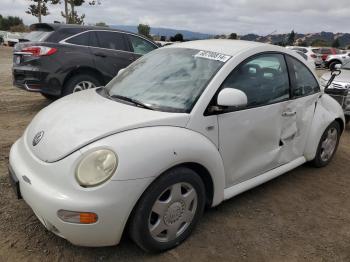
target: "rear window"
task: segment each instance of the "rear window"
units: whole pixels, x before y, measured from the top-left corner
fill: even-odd
[[[64,42],[66,42],[72,44],[85,46],[89,46],[90,40],[90,35],[93,33],[91,32],[87,32],[80,34],[69,39]]]
[[[332,53],[331,49],[325,48],[321,48],[320,51],[321,54],[332,54]]]
[[[307,53],[307,49],[303,48],[301,48],[295,47],[297,48],[292,48],[292,50],[298,51],[303,53]]]
[[[23,37],[24,39],[29,41],[32,42],[40,42],[45,40],[52,32],[53,31],[32,31]]]

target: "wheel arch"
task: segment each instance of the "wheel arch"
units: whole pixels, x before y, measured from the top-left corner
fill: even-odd
[[[335,62],[341,64],[342,64],[342,61],[336,58],[335,59],[331,59],[331,60],[327,62],[327,66],[329,66],[333,63]]]
[[[95,69],[91,67],[81,66],[83,67],[77,67],[73,69],[68,73],[64,79],[63,83],[63,87],[65,86],[69,79],[70,79],[74,76],[80,74],[86,74],[95,76],[100,82],[104,86],[106,82],[102,73],[96,69]]]
[[[326,94],[322,94],[318,101],[316,105],[314,116],[311,127],[309,131],[307,142],[305,148],[304,155],[307,161],[313,160],[316,154],[319,142],[323,134],[326,129],[332,122],[337,121],[341,127],[341,131],[343,132],[345,125],[345,120],[343,110],[339,103],[328,95]]]

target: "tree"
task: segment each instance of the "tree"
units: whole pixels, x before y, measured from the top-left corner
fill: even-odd
[[[21,25],[23,25],[23,20],[20,18],[15,16],[11,16],[3,17],[0,14],[0,30],[9,31],[11,27]]]
[[[300,41],[298,44],[298,46],[304,47],[308,47],[308,43],[304,40],[305,41]]]
[[[231,33],[228,38],[229,39],[235,39],[235,41],[238,37],[236,33]]]
[[[341,47],[340,46],[340,43],[339,38],[337,38],[333,41],[332,46],[332,47],[337,48]]]
[[[23,24],[18,24],[20,25],[15,25],[10,27],[10,31],[13,32],[29,32],[29,27]]]
[[[28,8],[25,12],[38,18],[38,22],[41,23],[42,21],[42,16],[47,16],[49,13],[48,9],[47,4],[49,0],[28,0],[33,3],[31,4],[30,4]]]
[[[176,34],[172,37],[170,37],[170,41],[175,42],[182,42],[184,41],[183,36],[181,33],[178,33]]]
[[[288,34],[287,45],[293,45],[295,40],[295,33],[293,29],[289,35]]]
[[[150,27],[148,24],[139,24],[138,27],[138,32],[139,34],[144,36],[148,38],[151,38],[150,33],[151,28]]]
[[[325,47],[330,46],[328,45],[330,44],[325,41],[321,39],[316,39],[311,42],[311,46],[318,47]]]
[[[98,22],[94,25],[104,27],[110,27],[104,22]]]
[[[83,24],[84,22],[85,14],[83,14],[79,16],[76,10],[75,9],[76,6],[81,6],[87,1],[83,0],[63,0],[64,6],[64,12],[61,12],[61,14],[65,19],[67,24]],[[94,5],[99,5],[101,4],[101,0],[92,0],[87,3],[91,6]],[[54,4],[59,4],[62,2],[59,0],[52,0],[50,1]],[[70,5],[70,10],[69,8]]]

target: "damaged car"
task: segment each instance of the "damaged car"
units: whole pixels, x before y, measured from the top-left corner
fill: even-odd
[[[345,125],[344,113],[336,101],[322,91],[316,76],[311,67],[296,53],[281,47],[254,42],[223,40],[203,40],[176,44],[155,50],[137,60],[123,70],[104,87],[87,90],[69,95],[53,103],[39,112],[28,126],[23,135],[11,148],[9,159],[10,178],[18,197],[23,198],[46,228],[77,246],[106,246],[119,244],[123,232],[128,233],[136,244],[146,251],[159,252],[175,247],[184,241],[194,229],[206,207],[213,207],[243,192],[270,180],[308,162],[317,167],[326,166],[334,156]]]

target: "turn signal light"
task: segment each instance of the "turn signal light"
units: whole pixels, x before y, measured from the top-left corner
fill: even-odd
[[[57,213],[58,217],[65,222],[83,224],[92,224],[97,222],[98,218],[97,214],[90,212],[80,212],[63,210],[59,210]]]

